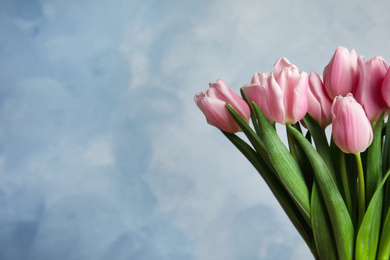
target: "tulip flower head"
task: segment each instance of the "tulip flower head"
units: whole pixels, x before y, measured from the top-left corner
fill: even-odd
[[[390,68],[387,72],[383,81],[381,90],[382,96],[388,107],[390,107]]]
[[[357,61],[357,53],[352,49],[350,53],[346,48],[340,46],[336,50],[330,62],[324,69],[323,74],[324,84],[326,89],[329,96],[332,100],[339,95],[345,96],[349,93],[352,93],[356,86],[358,80]]]
[[[321,76],[316,73],[312,71],[309,76],[308,93],[308,112],[320,125],[324,129],[331,123],[332,119],[331,111],[332,101],[329,97],[325,89]]]
[[[346,97],[338,96],[334,99],[331,110],[332,112],[332,129],[334,142],[343,152],[357,154],[366,150],[371,143],[373,138],[373,132],[371,124],[362,106],[353,98],[352,94],[348,94]]]
[[[266,91],[266,97],[268,110],[271,118],[278,123],[284,124],[295,123],[303,118],[307,112],[308,103],[307,98],[307,94],[308,76],[306,72],[300,72],[296,66],[292,64],[285,58],[280,58],[274,65],[275,70],[271,72],[267,80],[268,85]]]
[[[231,133],[237,132],[241,130],[239,126],[231,116],[226,107],[226,103],[230,104],[247,122],[249,122],[250,112],[249,106],[247,104],[243,99],[231,90],[228,87],[225,82],[221,80],[217,80],[217,83],[210,83],[207,91],[199,93],[194,96],[194,100],[198,106],[204,114],[208,123],[224,131]]]
[[[382,95],[382,84],[389,67],[382,57],[376,57],[366,62],[365,61],[363,56],[359,56],[358,60],[359,80],[356,90],[354,94],[356,101],[362,105],[368,117],[372,123],[376,122],[384,110],[388,108],[388,107]]]
[[[256,72],[253,77],[252,79],[252,83],[244,86],[242,88],[243,91],[250,102],[254,102],[262,111],[264,114],[270,121],[273,125],[274,122],[271,117],[268,109],[266,97],[266,90],[268,86],[267,80],[268,76],[268,73],[261,72]]]

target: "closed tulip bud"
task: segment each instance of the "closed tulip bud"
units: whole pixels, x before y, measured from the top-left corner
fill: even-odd
[[[225,82],[221,80],[217,80],[217,83],[210,83],[209,88],[206,92],[202,92],[195,95],[194,100],[198,106],[204,114],[208,123],[226,132],[233,133],[237,132],[241,130],[239,126],[231,116],[226,107],[226,103],[230,104],[235,110],[238,113],[249,123],[250,111],[249,107],[243,99],[231,90],[228,87]]]
[[[332,101],[329,97],[326,91],[322,80],[319,75],[312,71],[309,76],[308,93],[308,113],[318,122],[320,126],[324,129],[330,124],[332,120],[331,109],[332,105]]]
[[[336,50],[329,64],[324,68],[323,75],[324,84],[326,89],[329,96],[332,100],[339,95],[345,96],[349,93],[353,92],[356,86],[358,80],[357,61],[357,55],[354,49],[350,52],[345,48],[340,46]]]
[[[382,84],[388,69],[388,65],[382,57],[376,57],[366,62],[365,61],[363,56],[359,56],[358,61],[359,81],[356,90],[354,94],[356,101],[362,105],[368,117],[372,123],[376,122],[384,110],[387,109],[387,105],[382,95]]]
[[[388,107],[390,107],[390,70],[389,68],[385,76],[384,80],[382,84],[382,88],[381,90],[382,96]]]
[[[357,154],[366,150],[372,142],[373,136],[373,132],[371,124],[362,106],[353,98],[352,94],[349,94],[345,97],[339,96],[334,99],[331,110],[332,110],[332,125],[333,139],[335,143],[343,152]]]
[[[268,107],[267,105],[266,94],[268,73],[264,73],[256,72],[252,79],[252,83],[244,86],[242,88],[243,91],[249,100],[250,102],[254,102],[262,111],[266,117],[270,120],[271,123],[274,123],[269,113]]]
[[[274,65],[275,70],[271,73],[267,79],[268,86],[266,92],[266,99],[270,117],[275,121],[282,124],[295,123],[303,118],[307,112],[308,103],[307,98],[308,75],[304,72],[300,72],[296,66],[292,64],[285,58],[280,58]]]

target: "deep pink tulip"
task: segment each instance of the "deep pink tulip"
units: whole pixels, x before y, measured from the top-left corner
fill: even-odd
[[[371,124],[362,106],[353,98],[352,94],[348,94],[346,97],[338,96],[334,99],[332,107],[332,125],[333,139],[335,143],[343,152],[356,154],[365,151],[371,143],[373,138],[373,132]]]
[[[308,112],[320,125],[324,129],[330,124],[332,120],[331,109],[332,105],[332,101],[329,97],[326,91],[321,77],[316,73],[312,71],[309,76],[308,95]]]
[[[350,53],[346,48],[340,46],[336,50],[329,64],[324,68],[323,75],[324,84],[326,89],[329,96],[332,100],[339,95],[345,96],[349,93],[353,92],[356,86],[358,80],[357,61],[357,53],[352,49]]]
[[[217,83],[210,83],[209,88],[206,92],[202,92],[195,95],[194,100],[198,106],[204,114],[208,123],[222,130],[230,133],[234,133],[240,131],[241,129],[231,116],[226,107],[226,103],[230,104],[247,122],[249,121],[250,113],[249,107],[245,101],[239,96],[231,90],[230,90],[226,84],[223,80],[217,80]]]
[[[389,68],[385,76],[384,80],[382,84],[382,88],[381,90],[382,96],[384,100],[388,106],[389,108],[390,106],[390,70]]]
[[[354,97],[358,103],[362,105],[368,117],[372,123],[376,122],[384,110],[387,109],[387,105],[385,101],[382,96],[382,84],[386,74],[389,67],[382,57],[376,57],[366,62],[365,61],[363,56],[359,56],[358,61],[359,81],[355,92],[354,93]]]
[[[277,122],[282,124],[295,123],[303,118],[307,112],[308,103],[307,98],[307,94],[308,76],[306,72],[300,72],[296,66],[292,64],[285,58],[280,58],[274,65],[275,70],[271,73],[267,79],[268,86],[266,90],[266,96],[269,113],[272,119]]]
[[[266,97],[266,91],[268,83],[267,84],[268,73],[261,72],[256,72],[253,77],[252,80],[251,84],[248,84],[242,87],[242,89],[245,94],[249,100],[250,102],[254,102],[262,111],[266,117],[270,120],[271,123],[274,123],[269,113]]]

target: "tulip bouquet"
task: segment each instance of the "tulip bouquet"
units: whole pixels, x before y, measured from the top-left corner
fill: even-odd
[[[218,128],[250,162],[260,174],[313,254],[316,259],[338,259],[342,260],[363,259],[390,259],[390,181],[386,182],[390,171],[390,127],[386,119],[390,110],[390,72],[389,67],[382,57],[376,57],[368,61],[343,47],[338,47],[328,65],[324,68],[323,77],[312,71],[311,73],[301,72],[285,58],[278,59],[271,73],[255,73],[250,84],[241,87],[241,97],[228,88],[225,82],[221,80],[211,84],[208,90],[195,95],[195,102],[205,115],[208,123]],[[286,125],[287,145],[282,142],[276,130],[275,123]],[[247,136],[246,141],[235,133],[241,131]],[[330,124],[332,129],[331,134],[324,131]]]

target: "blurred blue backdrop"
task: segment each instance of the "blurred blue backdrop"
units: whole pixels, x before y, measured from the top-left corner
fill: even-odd
[[[193,102],[193,95],[208,88],[208,82],[221,78],[235,91],[249,82],[256,71],[271,71],[274,62],[283,55],[302,70],[321,73],[338,45],[353,49],[368,59],[379,54],[389,61],[390,2],[383,0],[359,1],[219,0],[178,1],[126,0],[0,0],[0,260],[74,260],[78,259],[145,260],[177,259],[196,260],[313,259],[309,251],[258,174],[218,130],[206,124],[204,117]]]

